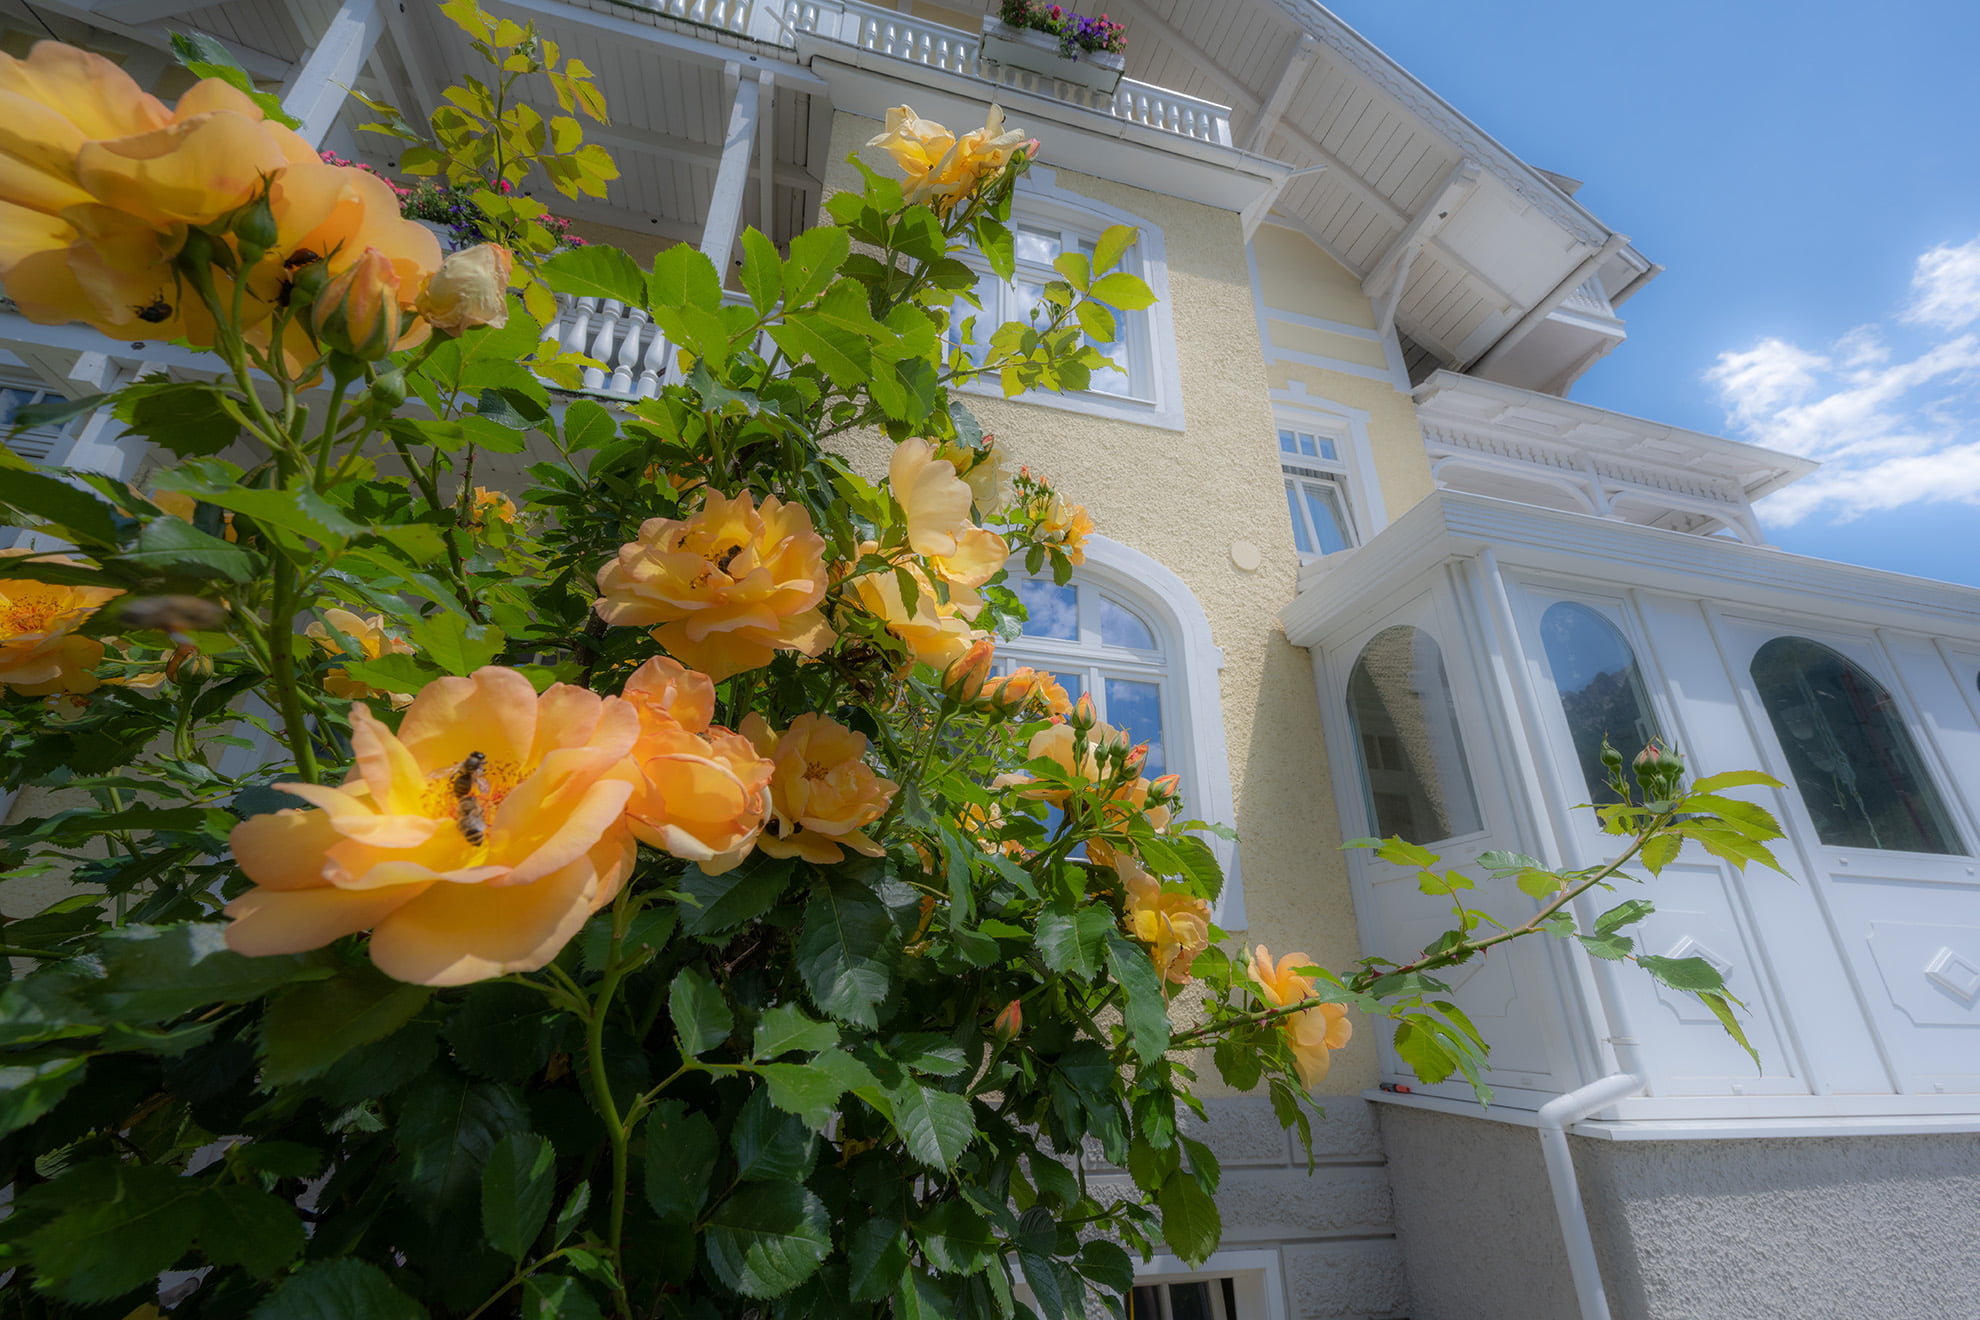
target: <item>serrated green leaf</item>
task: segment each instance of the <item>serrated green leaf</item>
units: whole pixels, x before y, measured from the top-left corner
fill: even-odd
[[[846,1237],[846,1255],[851,1299],[855,1301],[875,1301],[887,1296],[908,1266],[909,1260],[905,1228],[899,1221],[882,1218],[865,1220]]]
[[[745,1297],[765,1299],[783,1296],[812,1275],[831,1248],[829,1220],[824,1204],[807,1189],[792,1183],[756,1183],[740,1189],[708,1217],[703,1238],[710,1266],[728,1287]]]
[[[432,988],[397,982],[366,962],[344,969],[331,979],[300,984],[285,991],[272,1002],[261,1023],[260,1050],[263,1085],[271,1087],[318,1077],[353,1049],[391,1035],[415,1015],[431,998]]]
[[[195,1203],[204,1188],[165,1166],[122,1164],[109,1158],[73,1169],[54,1182],[37,1188],[29,1206],[67,1200],[60,1214],[29,1233],[24,1241],[42,1287],[61,1300],[79,1303],[107,1302],[154,1280],[156,1275],[174,1266],[191,1246],[199,1227]]]
[[[916,1241],[937,1270],[958,1274],[973,1274],[990,1263],[997,1245],[991,1225],[964,1201],[951,1198],[927,1207],[910,1226]]]
[[[413,620],[409,627],[410,636],[421,657],[428,660],[450,675],[465,676],[494,661],[503,648],[505,638],[501,630],[489,625],[474,623],[458,615],[444,611]]]
[[[816,1005],[832,1017],[871,1029],[878,1024],[875,1007],[888,994],[901,945],[890,915],[867,887],[848,877],[836,874],[814,889],[797,947],[798,970]]]
[[[682,929],[696,937],[721,935],[766,914],[776,903],[789,884],[796,867],[795,859],[779,859],[760,853],[720,875],[711,875],[691,865],[679,885],[695,902],[680,907]]]
[[[239,1184],[207,1186],[192,1209],[197,1215],[200,1250],[217,1266],[242,1268],[257,1279],[269,1279],[301,1255],[306,1242],[303,1225],[291,1204],[256,1187]]]
[[[1147,949],[1109,929],[1106,954],[1110,974],[1126,993],[1124,1012],[1131,1042],[1138,1057],[1145,1063],[1153,1063],[1167,1051],[1171,1035],[1167,1001],[1163,991],[1163,979],[1156,970]]]
[[[769,1009],[759,1022],[755,1034],[753,1057],[757,1059],[772,1059],[791,1051],[814,1053],[836,1047],[839,1041],[839,1029],[811,1018],[796,1005],[786,1004]]]
[[[1107,912],[1094,905],[1071,908],[1056,904],[1042,911],[1037,922],[1036,948],[1049,969],[1090,978],[1096,973],[1104,956],[1114,921]]]
[[[340,1259],[311,1262],[286,1280],[251,1313],[250,1320],[428,1320],[428,1311],[398,1289],[378,1266],[353,1256]]]
[[[850,253],[850,239],[845,230],[835,226],[819,226],[794,236],[789,245],[790,256],[784,267],[784,301],[787,308],[803,307],[833,282]]]
[[[595,1297],[581,1280],[565,1275],[534,1275],[525,1281],[523,1297],[523,1320],[601,1320],[602,1315]]]
[[[1394,1046],[1401,1059],[1424,1084],[1435,1084],[1447,1078],[1456,1067],[1456,1060],[1426,1025],[1409,1017],[1397,1024],[1393,1037]]]
[[[1643,899],[1630,899],[1599,915],[1595,920],[1593,929],[1597,936],[1608,935],[1619,929],[1636,923],[1653,914],[1655,910],[1653,904]]]
[[[1585,950],[1594,956],[1613,961],[1628,957],[1634,950],[1634,941],[1627,937],[1615,934],[1598,935],[1580,934],[1575,937]]]
[[[699,966],[688,966],[675,977],[669,996],[669,1012],[685,1053],[691,1056],[699,1055],[720,1045],[733,1030],[734,1019],[721,991]]]
[[[175,1017],[196,1008],[257,998],[294,981],[323,979],[333,972],[328,956],[320,954],[247,957],[226,948],[224,923],[201,923],[172,926],[126,926],[102,936],[100,947],[106,976],[91,985],[87,999],[108,1016],[133,1022],[154,1022]]]
[[[663,1101],[656,1105],[645,1125],[644,1185],[649,1206],[664,1220],[693,1220],[707,1200],[710,1182],[720,1150],[719,1139],[708,1117],[689,1111],[681,1101]]]
[[[543,263],[539,273],[552,290],[578,297],[599,297],[613,299],[635,307],[646,306],[648,299],[647,277],[636,262],[622,250],[605,244],[590,244],[556,253]]]
[[[492,1147],[482,1174],[481,1219],[484,1237],[493,1248],[519,1262],[530,1252],[549,1215],[556,1183],[556,1155],[549,1140],[530,1133],[510,1133]]]
[[[530,1130],[530,1116],[518,1093],[507,1085],[471,1080],[449,1069],[432,1072],[406,1093],[393,1134],[400,1158],[395,1169],[406,1199],[429,1220],[466,1207],[470,1215],[481,1174],[492,1148],[506,1135]]]
[[[952,1168],[964,1149],[974,1140],[976,1133],[969,1102],[961,1096],[935,1090],[910,1081],[886,1091],[893,1108],[893,1121],[910,1156],[928,1167],[943,1170]]]
[[[1221,1217],[1214,1201],[1192,1174],[1178,1170],[1166,1180],[1156,1198],[1161,1217],[1163,1239],[1181,1260],[1191,1264],[1201,1263],[1214,1251],[1221,1238]]]
[[[93,494],[67,482],[40,472],[10,471],[0,487],[0,507],[34,518],[43,519],[74,535],[66,538],[84,547],[115,548],[119,541],[116,509]]]
[[[36,1062],[0,1065],[0,1137],[13,1132],[39,1119],[85,1078],[88,1060],[82,1056],[60,1056]]]
[[[1678,959],[1652,955],[1642,955],[1637,961],[1655,980],[1673,989],[1688,992],[1719,992],[1724,990],[1723,978],[1716,968],[1703,958],[1693,957]]]
[[[801,1119],[774,1106],[766,1088],[757,1088],[746,1101],[730,1136],[738,1181],[802,1182],[810,1173],[817,1159],[817,1136]]]
[[[1749,1055],[1755,1064],[1757,1072],[1763,1068],[1757,1052],[1749,1042],[1728,1001],[1729,997],[1721,993],[1701,992],[1696,995],[1713,1013],[1724,1029]]]
[[[458,1062],[470,1072],[499,1081],[520,1081],[542,1070],[549,1061],[564,1021],[548,1004],[541,993],[527,986],[498,983],[486,983],[470,987],[446,1023],[445,1036]]]
[[[1692,786],[1692,793],[1717,793],[1729,788],[1748,786],[1757,786],[1775,789],[1784,788],[1782,782],[1770,775],[1756,770],[1739,770],[1716,774],[1699,779]]]
[[[767,313],[777,305],[783,295],[783,262],[773,242],[753,225],[744,230],[741,239],[744,256],[741,271],[741,279],[744,289],[758,313]]]
[[[1117,309],[1131,311],[1144,309],[1156,303],[1156,297],[1146,282],[1138,276],[1122,271],[1115,271],[1092,282],[1090,296]]]

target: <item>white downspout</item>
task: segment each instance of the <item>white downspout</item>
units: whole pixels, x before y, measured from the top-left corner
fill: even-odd
[[[1582,1320],[1610,1320],[1611,1314],[1568,1143],[1567,1128],[1574,1123],[1644,1089],[1644,1079],[1632,1073],[1616,1073],[1551,1100],[1541,1107],[1537,1116],[1543,1156]]]

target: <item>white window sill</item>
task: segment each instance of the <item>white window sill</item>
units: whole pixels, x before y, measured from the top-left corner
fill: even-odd
[[[1039,390],[1030,390],[1009,398],[1011,402],[1031,404],[1047,408],[1122,421],[1155,428],[1178,431],[1186,429],[1180,401],[1170,404],[1122,398],[1088,391],[1075,394],[1062,394]],[[997,399],[1006,398],[1001,388],[994,384],[972,382],[955,388],[961,395]]]
[[[1574,1135],[1611,1141],[1670,1141],[1805,1137],[1846,1137],[1980,1132],[1980,1095],[1893,1096],[1720,1098],[1708,1101],[1697,1097],[1645,1097],[1622,1102],[1621,1107],[1642,1112],[1665,1106],[1693,1111],[1711,1107],[1722,1111],[1710,1117],[1642,1117],[1582,1120],[1569,1129]],[[1471,1099],[1370,1089],[1360,1095],[1371,1102],[1420,1109],[1526,1127],[1538,1126],[1535,1111],[1496,1103],[1486,1109]]]

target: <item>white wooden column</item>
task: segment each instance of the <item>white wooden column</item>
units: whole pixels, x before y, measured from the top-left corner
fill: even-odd
[[[312,144],[320,144],[339,114],[360,71],[371,56],[385,27],[378,0],[344,0],[285,94],[283,104],[286,111],[302,122],[298,132]]]
[[[719,276],[726,282],[731,253],[740,229],[741,212],[748,181],[750,155],[760,116],[761,102],[758,71],[731,64],[724,70],[736,76],[736,90],[704,229],[701,250],[714,264]]]

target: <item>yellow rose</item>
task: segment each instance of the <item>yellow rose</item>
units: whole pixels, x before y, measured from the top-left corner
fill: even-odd
[[[955,555],[959,549],[959,538],[970,529],[971,489],[957,476],[954,464],[935,457],[933,446],[926,440],[911,437],[897,444],[889,465],[889,484],[905,518],[907,542],[918,555]]]
[[[742,731],[760,752],[776,763],[770,786],[775,826],[760,837],[757,848],[773,857],[798,857],[823,865],[842,860],[846,847],[869,856],[880,856],[884,850],[862,830],[883,815],[899,786],[866,766],[867,737],[815,712],[800,715],[781,736],[775,735],[760,715],[752,713],[744,722]]]
[[[512,524],[516,521],[517,509],[513,500],[504,493],[476,485],[472,497],[472,508],[474,516],[474,526],[483,526],[490,518],[506,524]]]
[[[1280,1028],[1285,1031],[1302,1083],[1309,1091],[1328,1075],[1331,1051],[1343,1048],[1352,1037],[1352,1025],[1344,1005],[1327,1002],[1278,1020]],[[1313,979],[1297,974],[1297,968],[1315,965],[1307,953],[1293,952],[1274,963],[1266,946],[1258,945],[1248,969],[1261,997],[1272,1007],[1285,1007],[1313,997]]]
[[[982,448],[974,448],[959,442],[950,442],[936,447],[935,456],[951,463],[959,477],[969,486],[978,516],[988,517],[996,513],[1003,503],[1003,473],[1002,450],[996,446],[993,436],[984,435]]]
[[[590,915],[613,899],[630,873],[636,850],[622,815],[633,785],[615,774],[639,737],[639,714],[629,703],[558,683],[538,695],[523,674],[490,666],[470,676],[438,679],[419,692],[395,735],[360,705],[351,712],[356,766],[340,787],[295,783],[282,786],[314,807],[253,816],[233,829],[235,861],[256,886],[227,907],[229,947],[252,956],[303,951],[369,929],[371,959],[390,976],[418,984],[457,985],[540,968],[554,958]]]
[[[988,679],[983,690],[983,697],[1005,712],[1027,719],[1043,716],[1064,717],[1070,715],[1073,705],[1070,696],[1052,674],[1021,666],[1007,675]]]
[[[447,255],[417,300],[417,309],[435,328],[454,335],[476,326],[505,327],[508,311],[507,293],[513,260],[507,248],[497,244],[485,243]]]
[[[628,822],[636,837],[713,875],[728,871],[749,855],[765,825],[774,762],[739,734],[709,724],[714,704],[714,684],[705,676],[664,657],[656,657],[644,663],[627,682],[621,696],[640,713],[640,734],[627,762],[635,787],[626,809]]]
[[[1071,503],[1056,495],[1051,495],[1037,524],[1041,540],[1060,547],[1073,565],[1083,564],[1085,543],[1095,530],[1095,525],[1084,506]]]
[[[1151,959],[1164,980],[1177,985],[1189,984],[1192,960],[1208,947],[1211,911],[1208,902],[1178,892],[1157,890],[1151,893],[1136,894],[1131,891],[1124,918],[1129,933],[1149,947]]]
[[[863,574],[852,581],[852,589],[860,605],[884,622],[888,631],[907,645],[916,661],[944,670],[986,634],[972,628],[953,599],[947,602],[939,601],[927,576],[916,564],[902,565],[918,586],[913,609],[907,607],[897,572],[886,570]],[[878,549],[872,542],[862,547],[862,555]]]
[[[829,581],[823,558],[825,546],[804,506],[765,497],[760,512],[748,490],[731,499],[711,489],[702,508],[685,520],[648,519],[637,537],[598,571],[597,614],[609,625],[651,627],[654,638],[672,655],[716,681],[768,664],[779,648],[816,656],[834,637],[818,608]]]
[[[310,326],[320,344],[363,361],[377,361],[400,349],[414,347],[425,340],[431,329],[423,320],[404,318],[398,270],[388,256],[375,248],[366,248],[355,262],[333,277],[310,306]]]
[[[107,601],[123,594],[119,589],[53,584],[27,579],[0,579],[0,687],[22,695],[92,692],[100,683],[94,671],[103,660],[102,643],[74,632]],[[65,555],[35,556],[35,562],[81,565]],[[0,556],[0,572],[4,572],[5,558]]]
[[[943,213],[972,191],[985,178],[1002,170],[1026,139],[1021,131],[1002,129],[1003,111],[993,104],[984,127],[957,138],[944,125],[917,117],[909,106],[889,109],[884,130],[865,145],[885,149],[904,173],[904,199],[911,204],[926,204]]]
[[[374,660],[388,654],[413,654],[415,649],[410,642],[387,631],[383,615],[362,618],[347,610],[333,607],[324,611],[326,622],[359,647],[360,659]],[[360,701],[387,694],[349,676],[347,669],[340,667],[328,670],[324,677],[324,689],[337,697]],[[312,622],[303,632],[331,655],[345,655],[345,648],[323,622]],[[393,692],[389,701],[394,709],[402,709],[411,704],[413,695]]]

